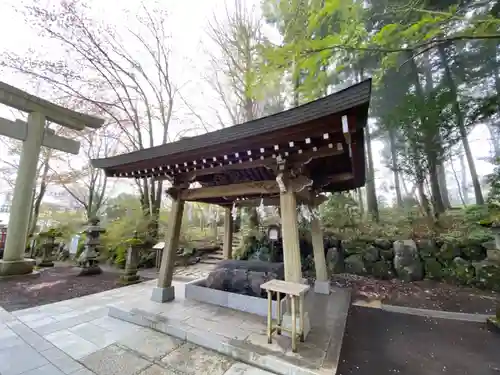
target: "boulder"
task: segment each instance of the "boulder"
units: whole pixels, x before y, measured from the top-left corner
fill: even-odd
[[[394,273],[392,269],[392,263],[387,261],[380,260],[372,264],[372,275],[378,279],[387,280],[394,278]]]
[[[234,260],[221,260],[215,267],[215,269],[241,269],[258,272],[270,272],[275,273],[279,276],[278,279],[284,279],[284,263],[278,262],[271,263],[273,262],[254,261]]]
[[[379,251],[380,257],[384,260],[388,261],[392,261],[394,258],[394,251],[392,247],[389,249],[380,249]]]
[[[330,274],[339,273],[345,272],[345,268],[344,257],[341,251],[337,248],[334,247],[327,250],[326,258],[327,266],[328,269]]]
[[[460,257],[461,253],[461,249],[460,248],[457,244],[450,242],[445,242],[441,247],[437,256],[438,259],[444,262],[450,262],[457,257]]]
[[[405,281],[415,281],[423,279],[423,266],[418,254],[418,250],[416,244],[413,240],[405,240],[403,241],[395,241],[393,245],[394,249],[394,268],[398,277],[399,278]]]
[[[373,243],[377,248],[385,250],[392,250],[392,243],[391,241],[387,239],[380,238],[374,240]]]
[[[363,259],[368,263],[373,263],[379,260],[380,258],[380,249],[374,246],[369,246],[363,253]]]
[[[423,260],[424,263],[425,275],[428,279],[435,280],[442,280],[443,276],[443,265],[435,258],[428,257]]]
[[[429,257],[433,258],[437,256],[439,249],[436,244],[437,243],[433,240],[427,239],[421,239],[416,242],[419,253],[422,258],[426,258]]]
[[[456,257],[453,261],[453,266],[451,272],[453,279],[460,284],[465,285],[469,285],[473,283],[475,278],[475,269],[470,262],[460,257]]]
[[[341,241],[334,236],[330,235],[326,234],[328,235],[325,235],[323,241],[325,250],[326,249],[333,248],[340,248],[341,246]]]
[[[264,293],[260,290],[260,285],[270,280],[275,279],[284,280],[284,263],[273,263],[257,261],[225,260],[220,262],[213,271],[209,273],[206,281],[205,286],[209,288],[226,291],[234,293],[242,294],[260,297],[264,297]]]
[[[366,242],[357,240],[343,240],[342,243],[342,248],[344,252],[347,256],[355,254],[362,254],[367,247],[368,245]]]
[[[355,254],[348,256],[345,260],[345,272],[353,274],[361,275],[366,274],[366,270],[364,262],[361,254]]]

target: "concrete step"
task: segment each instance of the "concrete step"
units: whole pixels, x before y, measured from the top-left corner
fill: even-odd
[[[199,263],[206,264],[217,264],[222,260],[216,259],[211,259],[207,258],[205,259],[201,259]]]
[[[223,260],[224,258],[222,254],[212,254],[208,256],[207,255],[206,259],[219,260]]]

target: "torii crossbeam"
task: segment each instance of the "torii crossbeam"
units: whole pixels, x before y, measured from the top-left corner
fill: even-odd
[[[9,220],[8,231],[3,258],[0,262],[0,276],[18,275],[31,273],[35,263],[33,259],[24,259],[24,253],[26,245],[33,191],[35,185],[37,167],[41,146],[43,146],[73,154],[79,154],[79,142],[56,135],[53,130],[46,128],[46,122],[49,121],[74,130],[80,131],[88,127],[96,129],[103,125],[104,120],[99,118],[70,110],[27,93],[0,81],[0,103],[28,113],[28,123],[20,120],[12,121],[0,117],[0,135],[19,140],[23,142]]]

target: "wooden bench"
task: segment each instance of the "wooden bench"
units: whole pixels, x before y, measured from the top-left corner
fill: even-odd
[[[296,353],[297,349],[296,339],[299,337],[300,341],[304,342],[304,297],[306,292],[311,288],[307,285],[280,280],[271,280],[261,285],[261,289],[267,290],[268,302],[267,329],[268,343],[272,343],[272,335],[275,331],[279,336],[281,333],[281,329],[291,333],[292,345],[292,351]],[[291,330],[282,326],[282,314],[280,304],[281,294],[284,294],[286,298],[289,298],[291,302],[291,313],[292,325]],[[276,323],[273,322],[272,315],[272,296],[275,292],[277,296],[277,306]],[[296,320],[296,312],[297,308],[296,303],[299,299],[299,328],[297,333]]]

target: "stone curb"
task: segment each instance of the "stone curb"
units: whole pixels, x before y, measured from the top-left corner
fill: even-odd
[[[135,309],[129,311],[112,306],[109,306],[108,316],[141,326],[149,328],[214,351],[255,367],[263,370],[282,375],[314,375],[323,374],[321,370],[315,371],[297,366],[282,360],[276,356],[267,354],[260,354],[250,350],[238,344],[238,340],[233,340],[221,335],[207,331],[191,327],[180,321],[167,318],[157,314],[152,314],[148,312]]]
[[[382,304],[380,309],[387,311],[425,317],[437,318],[453,320],[469,322],[481,323],[485,323],[487,318],[492,315],[480,314],[475,314],[454,312],[435,310],[427,309],[423,309]]]
[[[384,304],[379,301],[366,302],[362,301],[356,301],[352,303],[355,306],[380,309],[386,311],[417,316],[461,321],[477,323],[485,323],[487,318],[493,315],[481,314],[476,314],[455,312],[427,309],[416,308]]]

